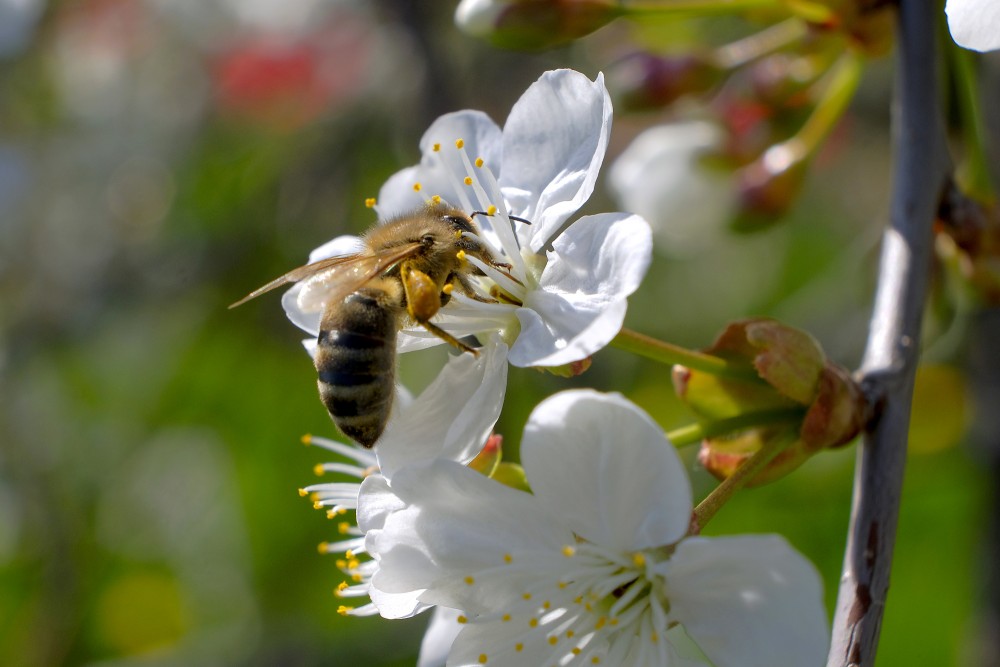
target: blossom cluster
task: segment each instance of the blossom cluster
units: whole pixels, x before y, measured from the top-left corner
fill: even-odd
[[[638,288],[651,259],[649,224],[634,214],[608,213],[569,219],[591,195],[611,133],[611,103],[602,79],[562,70],[544,74],[516,103],[502,130],[481,112],[463,111],[438,118],[421,140],[422,162],[391,176],[374,204],[382,218],[440,200],[475,215],[473,228],[496,262],[477,265],[474,297],[455,291],[434,322],[455,338],[474,336],[478,354],[452,355],[437,378],[416,399],[401,399],[373,451],[320,438],[308,440],[353,461],[321,465],[319,471],[346,474],[357,481],[314,484],[301,490],[338,522],[339,541],[322,544],[322,552],[344,554],[337,562],[346,577],[337,594],[362,603],[339,607],[343,614],[405,618],[434,608],[419,664],[426,666],[558,664],[762,666],[779,664],[820,665],[829,642],[820,579],[813,566],[778,535],[701,538],[691,526],[693,504],[690,483],[673,445],[651,418],[621,395],[582,390],[558,393],[536,406],[521,438],[522,482],[513,483],[482,462],[499,440],[492,433],[503,404],[508,366],[554,367],[581,362],[608,344],[623,326],[628,296]],[[290,320],[317,336],[320,316],[310,306],[309,284],[298,284],[282,300]],[[402,353],[436,344],[442,340],[415,326],[402,330],[397,347]],[[341,236],[312,253],[313,261],[357,250],[359,239]]]

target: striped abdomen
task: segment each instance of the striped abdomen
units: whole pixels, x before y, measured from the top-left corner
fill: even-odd
[[[366,288],[354,293],[333,307],[327,307],[321,322],[315,359],[320,397],[338,428],[347,436],[367,447],[372,447],[381,434],[388,420],[393,401],[396,339],[398,328],[397,309],[386,302],[388,294],[375,288]]]

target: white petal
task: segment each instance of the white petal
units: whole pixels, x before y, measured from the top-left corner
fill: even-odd
[[[669,544],[680,538],[688,528],[692,509],[690,483],[675,450],[663,435],[662,429],[644,412],[619,394],[601,394],[588,389],[559,393],[542,402],[531,414],[523,437],[521,456],[532,490],[541,503],[555,512],[573,532],[597,544],[624,550],[634,550]]]
[[[512,554],[514,561],[564,559],[560,554],[562,546],[573,542],[573,535],[529,494],[504,486],[452,461],[437,459],[426,464],[409,466],[396,472],[392,480],[392,489],[406,508],[390,513],[380,530],[368,530],[365,548],[379,563],[379,570],[373,575],[372,586],[386,592],[397,593],[427,589],[421,597],[422,602],[476,611],[492,609],[519,601],[526,584],[525,577],[537,577],[530,568],[512,568],[512,573],[504,572],[505,554]],[[368,483],[366,479],[359,496],[359,515],[368,515]],[[473,583],[467,583],[466,576],[474,576]]]
[[[687,632],[717,667],[772,667],[777,664],[816,667],[825,664],[829,641],[821,581],[814,567],[778,535],[714,538],[692,538],[682,541],[672,558],[663,565],[671,607],[670,616],[683,624]]]
[[[515,618],[508,622],[498,621],[483,623],[470,623],[464,626],[455,641],[447,662],[447,667],[481,667],[483,663],[481,657],[486,656],[486,664],[492,667],[539,667],[558,664],[554,656],[555,649],[548,643],[546,633],[540,628],[532,630],[524,618]],[[569,646],[558,646],[559,652],[568,651]],[[522,645],[518,651],[517,644]]]
[[[718,149],[723,138],[721,130],[714,124],[702,121],[686,121],[653,127],[638,135],[613,164],[609,173],[608,184],[624,208],[644,216],[653,226],[665,252],[676,255],[690,254],[710,244],[723,230],[735,205],[735,193],[728,175],[701,164],[703,154]]]
[[[507,375],[507,346],[495,337],[475,357],[467,353],[451,357],[436,379],[408,406],[389,422],[384,433],[375,445],[381,473],[391,479],[394,472],[404,465],[439,457],[467,463],[481,450],[498,418],[505,394]]]
[[[498,180],[514,214],[527,218],[534,224],[519,226],[519,234],[530,237],[528,244],[536,252],[548,243],[561,226],[590,196],[605,154],[611,127],[612,105],[601,74],[592,82],[580,73],[570,70],[548,71],[525,92],[512,109],[503,130],[503,166]]]
[[[436,607],[431,615],[430,622],[422,640],[417,667],[444,667],[449,653],[456,638],[464,626],[457,621],[461,613],[457,610],[443,607]]]
[[[511,349],[509,361],[519,367],[538,366],[557,366],[584,359],[604,347],[621,329],[627,306],[624,300],[596,306],[591,300],[574,295],[566,296],[539,291],[531,294],[524,304],[529,307],[516,310],[521,330]]]
[[[620,330],[626,311],[625,298],[637,289],[650,264],[652,248],[651,232],[647,223],[641,217],[620,213],[609,213],[581,218],[556,239],[540,280],[540,291],[529,292],[524,306],[532,311],[518,310],[521,332],[511,351],[511,363],[518,366],[554,366],[580,360],[603,348]]]
[[[945,9],[951,34],[956,43],[963,47],[979,51],[988,51],[1000,49],[1000,3],[995,0],[947,0]]]
[[[465,171],[455,142],[460,139],[464,142],[466,152],[472,161],[481,156],[492,169],[499,169],[502,157],[501,130],[487,115],[479,111],[467,110],[446,114],[435,120],[422,137],[420,144],[422,156],[420,165],[402,170],[390,178],[380,191],[378,205],[380,215],[387,217],[408,212],[420,206],[434,195],[438,195],[453,205],[465,208],[461,196],[456,188],[460,187]],[[414,183],[420,183],[421,187],[419,191],[414,190]],[[472,209],[479,208],[473,197]],[[435,144],[439,145],[440,151],[432,150]]]
[[[409,618],[429,609],[430,605],[420,602],[419,597],[424,591],[415,591],[398,594],[389,594],[372,587],[370,594],[372,602],[376,607],[383,618],[394,619]]]
[[[322,312],[318,311],[305,312],[300,306],[298,298],[303,286],[302,283],[297,283],[282,295],[281,303],[289,319],[298,327],[314,336],[318,336]],[[310,254],[308,264],[331,257],[354,254],[363,250],[364,246],[360,237],[349,235],[341,235],[313,250]]]

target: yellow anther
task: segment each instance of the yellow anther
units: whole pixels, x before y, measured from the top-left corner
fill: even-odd
[[[651,635],[650,638],[652,642],[654,644],[658,642],[659,638],[658,633],[654,631]]]
[[[507,613],[502,616],[502,620],[503,622],[507,622],[511,620],[511,615],[508,613]]]
[[[452,293],[454,289],[454,285],[450,283],[443,285],[442,292],[448,295],[452,294]]]
[[[619,622],[620,621],[616,618],[612,618],[611,620],[610,618],[609,624],[613,627],[617,626]]]
[[[534,628],[538,626],[539,622],[537,618],[531,618],[529,621],[529,627]]]
[[[442,199],[440,195],[435,195],[431,197],[431,201],[435,204],[437,204],[441,203]]]
[[[523,651],[523,647],[524,647],[523,643],[519,642],[515,644],[515,652],[519,652]]]
[[[455,143],[456,148],[461,149],[464,147],[464,140],[462,139],[457,139]]]
[[[582,604],[583,602],[583,596],[581,595],[582,596],[578,596],[574,599],[574,603],[578,604]]]
[[[321,501],[317,500],[316,499],[313,503],[313,508],[318,510],[323,509],[323,505]]]
[[[466,258],[466,254],[464,250],[460,250],[456,255],[459,261],[464,261]]]
[[[561,582],[558,582],[558,588],[561,589],[565,589],[568,585],[568,583],[563,581],[559,581]]]
[[[310,493],[310,499],[314,501],[320,501],[321,499],[319,492],[314,491]]]
[[[593,656],[591,659],[591,663],[597,665],[595,664],[600,664],[601,661],[599,656]]]
[[[353,550],[348,549],[344,554],[347,559],[355,559],[355,555],[353,551]]]
[[[441,147],[440,143],[434,143],[432,149],[435,152],[439,152]]]
[[[527,601],[528,599],[529,601],[532,597],[532,594],[530,593],[524,593],[522,596],[523,599]]]
[[[504,555],[504,562],[508,564],[512,562],[513,558],[512,554],[508,553]]]
[[[356,583],[359,583],[363,581],[363,577],[360,573],[356,573],[351,575],[351,580]]]
[[[550,636],[547,640],[549,644],[555,646],[558,642],[558,637],[556,636]]]
[[[641,567],[645,566],[646,562],[646,558],[644,554],[639,552],[633,554],[632,559],[633,564],[637,567]]]
[[[477,157],[476,161],[475,159],[475,164],[477,168],[481,168],[484,164],[484,160],[480,157]]]
[[[347,562],[343,559],[337,559],[335,562],[337,568],[342,570],[346,569]]]
[[[590,602],[586,602],[583,607],[589,612],[593,611],[593,608]]]
[[[346,534],[349,532],[351,525],[349,522],[343,521],[338,523],[337,529],[340,534]]]
[[[487,214],[488,216],[492,216],[496,214],[497,212],[497,207],[494,205],[490,205],[487,209]]]
[[[543,609],[547,610],[550,609],[551,605],[550,601],[546,600],[547,601],[544,601],[542,605]]]
[[[336,517],[337,513],[335,509],[331,509],[327,511],[326,516],[328,519],[332,519]]]
[[[466,576],[465,578],[464,576],[464,582],[468,585],[472,586],[475,582],[475,581],[474,577],[470,576]]]
[[[305,435],[301,436],[301,440],[302,444],[309,446],[312,442],[312,438],[311,434],[303,434]]]
[[[460,624],[466,624],[468,621],[467,617],[463,615],[459,615],[457,618],[457,622]]]
[[[484,653],[479,655],[478,660],[480,664],[486,664],[488,660],[488,656]]]
[[[299,496],[302,497],[309,495],[309,493],[306,489],[302,488],[299,488],[298,491]]]
[[[570,639],[574,637],[575,635],[575,631],[571,629],[566,631],[566,637]]]
[[[350,570],[355,570],[359,567],[360,563],[358,559],[351,558],[347,563],[349,571]]]
[[[352,609],[352,607],[342,605],[337,608],[337,613],[344,616],[349,615],[349,613]]]
[[[338,595],[344,591],[349,587],[346,581],[341,581],[338,585],[335,592]]]
[[[376,199],[371,197],[365,199],[365,206],[368,208],[373,208],[376,204]]]
[[[320,554],[324,554],[328,553],[328,543],[324,541],[325,542],[322,542],[317,545],[317,549]]]
[[[566,557],[572,557],[576,554],[576,548],[570,545],[565,545],[562,549],[562,554]]]
[[[469,176],[465,176],[464,181],[465,185],[470,186],[473,184],[473,179]]]
[[[325,469],[323,465],[324,464],[316,464],[314,467],[313,471],[316,476],[321,476],[325,473]]]
[[[607,622],[606,617],[602,616],[597,619],[595,626],[595,630],[599,630],[603,628]]]
[[[418,182],[413,184],[413,190],[419,192],[422,188],[422,184]]]
[[[581,655],[582,651],[579,647],[575,647],[571,649],[571,653],[576,656]]]
[[[336,510],[336,514],[342,515],[346,514],[348,510],[343,507],[341,507]]]

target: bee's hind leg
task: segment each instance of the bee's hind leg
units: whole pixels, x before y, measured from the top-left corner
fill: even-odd
[[[443,340],[465,352],[470,352],[473,356],[478,357],[479,351],[476,349],[462,342],[444,330],[428,321],[418,323],[430,332]]]

